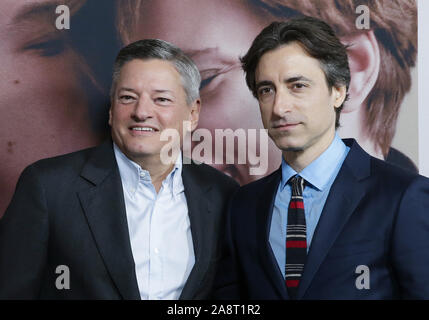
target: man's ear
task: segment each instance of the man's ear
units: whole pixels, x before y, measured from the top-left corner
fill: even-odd
[[[111,127],[112,125],[112,109],[113,105],[112,103],[109,109],[109,118],[108,123]]]
[[[191,122],[191,131],[195,130],[197,128],[199,120],[199,116],[201,108],[201,100],[198,98],[192,103],[191,108],[190,120]]]
[[[353,111],[360,107],[363,103],[374,86],[379,74],[380,62],[380,54],[378,42],[372,30],[368,32],[359,34],[355,36],[342,38],[343,43],[350,45],[347,50],[349,59],[349,64],[351,75],[351,80],[349,88],[349,94],[350,98],[344,106],[343,112],[345,113]]]
[[[335,87],[332,88],[334,95],[334,107],[337,108],[341,106],[345,100],[347,91],[345,85],[342,86],[338,87],[333,86]]]

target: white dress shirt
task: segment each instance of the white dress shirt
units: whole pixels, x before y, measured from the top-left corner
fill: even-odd
[[[177,159],[174,168],[163,182],[161,188],[157,194],[148,171],[144,170],[137,164],[126,157],[114,143],[114,151],[120,174],[123,188],[130,239],[136,274],[140,295],[142,300],[178,299],[195,262],[195,258],[187,206],[182,178],[182,158],[181,153]]]

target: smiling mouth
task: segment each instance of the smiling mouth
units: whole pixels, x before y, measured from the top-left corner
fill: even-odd
[[[155,132],[160,131],[156,129],[151,127],[131,127],[130,130],[137,133],[150,132]]]

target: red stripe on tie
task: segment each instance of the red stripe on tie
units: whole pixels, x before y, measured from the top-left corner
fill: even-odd
[[[301,201],[291,201],[290,204],[290,208],[296,209],[294,208],[304,209],[304,203]]]
[[[307,246],[307,242],[305,241],[286,241],[286,248],[306,248]]]
[[[286,286],[289,287],[298,287],[299,285],[299,280],[286,280]]]

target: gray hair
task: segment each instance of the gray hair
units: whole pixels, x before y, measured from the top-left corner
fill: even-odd
[[[182,50],[170,43],[163,40],[155,39],[144,39],[132,43],[121,49],[116,58],[113,69],[112,84],[110,92],[110,96],[113,101],[116,88],[116,84],[121,70],[125,63],[135,59],[143,60],[158,59],[171,62],[181,77],[182,83],[186,96],[187,105],[189,105],[201,96],[199,94],[199,89],[201,81],[201,77],[198,69],[192,59],[185,55]]]

